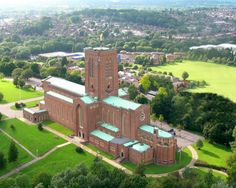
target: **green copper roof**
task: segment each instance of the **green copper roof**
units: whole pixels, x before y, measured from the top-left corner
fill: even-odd
[[[44,80],[48,82],[52,85],[56,87],[70,92],[80,96],[84,96],[85,94],[85,86],[71,82],[61,78],[54,77],[50,77]]]
[[[150,148],[150,146],[146,144],[136,143],[138,144],[133,145],[132,148],[133,149],[137,151],[142,153],[143,152],[144,152]]]
[[[45,93],[47,94],[54,97],[65,101],[69,103],[73,104],[73,99],[70,98],[61,94],[51,91],[49,91]]]
[[[118,132],[119,130],[120,129],[115,126],[107,123],[102,123],[101,126],[102,127],[114,132]]]
[[[127,95],[128,95],[128,88],[120,88],[118,91],[118,96],[121,97]]]
[[[99,130],[95,130],[91,132],[90,133],[90,134],[103,140],[107,142],[112,141],[110,140],[114,139],[114,137]]]
[[[142,125],[138,128],[144,131],[148,132],[152,134],[154,134],[154,127],[150,125],[144,124],[146,125]],[[169,138],[173,137],[172,134],[169,133],[158,128],[158,136],[161,137],[165,138]]]
[[[132,140],[122,145],[126,146],[124,147],[128,147],[137,143],[139,142],[136,140]]]
[[[97,100],[97,99],[94,98],[90,96],[85,96],[81,98],[80,98],[83,102],[87,104],[91,104],[98,101]]]
[[[111,105],[115,107],[127,109],[135,110],[142,105],[128,100],[123,99],[119,97],[113,96],[109,96],[111,97],[108,97],[104,99],[103,98],[103,102],[105,102],[107,104]]]

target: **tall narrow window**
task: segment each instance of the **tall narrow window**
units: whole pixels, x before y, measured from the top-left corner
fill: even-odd
[[[94,75],[94,64],[92,60],[90,60],[89,63],[89,73],[90,77],[93,77]]]
[[[82,111],[81,107],[79,107],[79,124],[80,128],[83,128],[83,109]]]

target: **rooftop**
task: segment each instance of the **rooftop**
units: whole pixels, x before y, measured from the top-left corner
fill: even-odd
[[[123,145],[126,147],[128,147],[138,143],[138,141],[136,140],[130,140],[132,141],[129,141]]]
[[[146,124],[142,125],[138,128],[149,133],[154,134],[154,126],[148,125],[149,124]],[[169,133],[158,128],[157,127],[158,131],[158,136],[164,138],[169,138],[173,137],[173,135]]]
[[[99,130],[92,130],[94,131],[90,132],[90,134],[103,140],[107,142],[108,142],[114,139],[114,137],[110,135]]]
[[[83,96],[85,97],[80,98],[83,102],[87,104],[91,104],[98,101],[97,100],[97,99],[90,96]]]
[[[70,98],[66,96],[60,94],[53,91],[49,91],[45,94],[47,94],[54,97],[67,102],[73,104],[73,99]]]
[[[141,106],[142,105],[128,100],[123,99],[119,97],[114,96],[110,96],[108,97],[104,99],[103,98],[103,102],[109,105],[111,105],[115,107],[127,109],[135,110]]]
[[[108,123],[102,123],[100,126],[113,132],[118,132],[119,130],[120,129],[115,126]]]
[[[81,96],[85,96],[86,95],[85,92],[85,86],[71,82],[61,78],[54,77],[50,77],[44,80],[48,82],[52,85],[63,90],[65,90],[77,95]]]
[[[150,148],[150,146],[146,144],[136,143],[138,144],[133,145],[132,148],[133,149],[137,151],[142,153],[143,152],[144,152]]]

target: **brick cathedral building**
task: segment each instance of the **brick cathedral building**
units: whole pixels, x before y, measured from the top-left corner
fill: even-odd
[[[30,114],[29,110],[24,111],[24,116],[29,119],[35,122],[41,121],[49,118],[50,119],[61,124],[70,129],[78,136],[102,150],[111,154],[116,158],[125,159],[137,164],[143,162],[146,164],[151,163],[155,163],[163,165],[175,163],[176,149],[177,144],[175,139],[171,134],[160,129],[150,124],[150,105],[143,105],[127,100],[128,96],[126,90],[119,89],[118,78],[118,71],[117,54],[116,50],[104,48],[85,49],[85,60],[86,64],[85,69],[86,74],[85,81],[85,86],[70,82],[60,78],[53,77],[49,77],[42,81],[45,95],[44,100],[40,104],[40,112],[35,112]]]

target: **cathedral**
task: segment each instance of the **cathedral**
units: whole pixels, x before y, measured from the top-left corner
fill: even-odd
[[[173,135],[158,128],[150,124],[150,106],[139,104],[129,100],[127,90],[123,89],[119,89],[118,72],[117,54],[116,50],[105,48],[89,48],[85,50],[85,86],[70,82],[64,79],[55,77],[48,77],[42,81],[42,85],[44,92],[44,101],[39,102],[40,111],[30,113],[30,110],[24,110],[24,117],[34,122],[39,122],[48,119],[57,122],[74,131],[74,134],[89,143],[121,160],[127,160],[137,164],[142,162],[146,164],[154,163],[162,165],[166,165],[175,163],[177,142]]]

